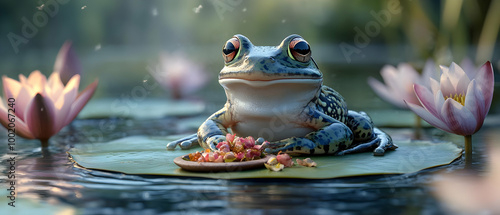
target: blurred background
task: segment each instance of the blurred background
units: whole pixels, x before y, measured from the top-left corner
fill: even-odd
[[[427,59],[433,59],[438,64],[449,66],[452,61],[459,63],[465,58],[470,58],[477,67],[491,60],[496,76],[496,90],[489,118],[497,121],[489,130],[475,136],[476,167],[481,170],[484,165],[485,143],[498,143],[498,115],[500,111],[499,85],[500,79],[500,49],[498,32],[500,27],[500,0],[386,0],[372,1],[352,0],[348,1],[332,0],[197,0],[181,1],[145,0],[22,0],[1,0],[0,5],[0,74],[16,79],[19,74],[29,75],[35,69],[46,75],[52,73],[58,51],[66,41],[70,40],[83,68],[80,90],[98,78],[99,86],[87,107],[94,101],[103,101],[97,109],[119,112],[123,106],[113,109],[113,100],[122,99],[124,103],[135,102],[137,112],[155,113],[159,109],[145,108],[144,99],[201,101],[203,112],[190,109],[196,103],[183,103],[174,111],[181,112],[185,109],[200,115],[192,118],[154,117],[144,120],[132,120],[105,116],[101,119],[76,120],[52,139],[52,156],[41,156],[38,141],[19,139],[21,162],[16,170],[23,179],[19,191],[28,196],[42,199],[41,205],[50,202],[84,211],[83,214],[153,214],[174,209],[182,212],[217,213],[223,208],[231,213],[239,207],[270,211],[274,214],[280,209],[289,209],[292,214],[302,211],[330,214],[337,212],[406,214],[440,214],[441,207],[427,186],[435,169],[410,175],[348,178],[314,181],[255,181],[203,180],[138,176],[79,168],[67,159],[66,152],[72,145],[106,141],[134,135],[161,136],[195,131],[207,115],[222,107],[226,99],[223,89],[217,82],[217,76],[224,63],[221,55],[222,45],[235,34],[244,34],[256,45],[277,46],[289,34],[300,34],[310,43],[314,58],[324,75],[324,83],[344,95],[350,109],[371,111],[388,110],[382,117],[393,115],[395,107],[378,98],[366,82],[370,76],[381,80],[380,71],[385,64],[395,65],[406,61],[420,71]],[[462,139],[446,137],[432,128],[429,136],[461,143]],[[413,135],[412,129],[401,129],[392,136],[400,139]],[[462,168],[459,161],[446,167],[446,172]],[[23,209],[35,208],[40,215],[38,207],[22,204]],[[170,75],[155,76],[157,70],[165,72]],[[396,115],[396,121],[405,121]]]
[[[310,1],[292,0],[256,1],[228,0],[155,1],[111,0],[106,1],[90,0],[25,0],[22,4],[16,1],[1,1],[0,6],[0,69],[2,74],[17,79],[17,74],[27,74],[38,69],[47,75],[51,73],[58,50],[66,40],[71,40],[83,67],[82,87],[97,78],[101,81],[94,98],[123,96],[136,86],[148,81],[155,81],[147,70],[158,63],[160,53],[179,53],[190,62],[200,65],[208,78],[205,90],[198,90],[194,96],[210,103],[223,104],[225,97],[222,89],[217,82],[217,74],[223,66],[221,51],[223,44],[235,34],[244,34],[256,45],[277,45],[287,36],[294,33],[301,35],[311,44],[314,58],[325,76],[325,83],[343,94],[351,108],[355,109],[392,107],[375,96],[365,81],[369,75],[380,79],[379,71],[385,63],[395,65],[401,62],[410,62],[418,71],[422,68],[426,59],[431,58],[440,64],[449,66],[452,61],[459,62],[467,56],[479,66],[489,59],[493,64],[494,70],[498,71],[500,57],[498,39],[500,20],[500,0],[417,1],[403,0],[363,1],[359,0],[345,1],[318,0]],[[148,97],[172,97],[170,93],[157,86],[148,93]]]

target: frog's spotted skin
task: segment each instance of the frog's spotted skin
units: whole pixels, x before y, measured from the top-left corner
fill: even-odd
[[[182,148],[188,148],[197,142],[203,147],[215,150],[217,143],[224,140],[229,128],[238,136],[252,136],[256,138],[261,136],[271,142],[264,152],[271,153],[285,152],[295,154],[331,154],[340,155],[360,152],[373,151],[375,155],[383,155],[385,151],[397,148],[389,136],[374,126],[370,118],[363,112],[350,111],[341,95],[329,87],[322,85],[322,75],[311,56],[309,45],[299,35],[291,35],[284,39],[280,45],[275,47],[253,46],[247,38],[241,35],[236,35],[227,42],[223,50],[223,54],[226,64],[219,74],[219,81],[226,91],[227,102],[223,108],[208,118],[200,127],[197,134],[167,144],[167,149],[174,149],[178,144]]]

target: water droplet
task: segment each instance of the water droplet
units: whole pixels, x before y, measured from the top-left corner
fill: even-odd
[[[43,4],[39,6],[37,6],[37,8],[38,10],[42,10],[43,9],[45,5]]]
[[[247,10],[246,6],[245,8],[242,9],[242,12],[246,12]]]
[[[88,6],[84,5],[86,6],[82,6],[81,9],[83,10]]]
[[[197,6],[199,7],[193,8],[193,10],[195,13],[199,13],[203,7],[202,5]]]
[[[151,11],[152,16],[157,16],[158,14],[158,9],[157,8],[153,8]]]
[[[101,44],[97,44],[94,49],[96,51],[100,50],[101,48]]]

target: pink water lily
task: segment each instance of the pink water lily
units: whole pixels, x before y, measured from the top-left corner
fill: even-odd
[[[414,104],[407,102],[408,107],[428,123],[444,131],[464,136],[465,140],[465,159],[466,167],[470,167],[472,163],[472,134],[476,133],[482,126],[485,118],[490,108],[492,100],[494,88],[494,77],[492,64],[488,61],[483,65],[474,73],[469,71],[466,73],[461,67],[453,62],[449,68],[441,66],[442,75],[439,82],[434,79],[430,79],[430,88],[417,84],[413,85],[416,95],[420,102],[419,104]]]
[[[386,85],[372,77],[368,77],[368,83],[377,95],[386,101],[400,108],[407,109],[405,101],[415,104],[420,103],[413,90],[413,85],[415,83],[427,86],[429,85],[429,78],[436,76],[435,69],[436,66],[432,60],[428,60],[425,65],[421,76],[410,64],[404,63],[399,64],[397,68],[391,65],[384,66],[381,71],[381,75]]]
[[[97,80],[92,83],[79,93],[80,75],[74,75],[65,86],[63,84],[58,73],[52,73],[48,80],[40,71],[33,71],[27,79],[24,75],[19,75],[19,81],[4,76],[2,77],[4,94],[4,98],[0,98],[0,120],[1,124],[7,127],[9,120],[7,112],[13,113],[7,109],[15,109],[15,125],[16,133],[20,136],[29,139],[37,139],[41,140],[43,148],[47,146],[49,138],[57,133],[74,119],[92,96],[98,84]],[[16,99],[14,102],[7,102],[10,98]]]
[[[408,107],[428,123],[442,130],[452,133],[465,136],[474,134],[481,128],[484,120],[489,110],[492,101],[494,86],[494,76],[492,67],[490,62],[488,61],[475,72],[474,76],[471,80],[461,67],[454,63],[449,67],[440,66],[442,73],[439,83],[436,79],[431,79],[430,90],[428,87],[418,84],[414,84],[414,90],[416,95],[420,102],[415,104],[407,100]]]
[[[160,56],[159,63],[153,68],[148,69],[150,73],[160,85],[163,88],[170,93],[174,99],[181,99],[185,97],[206,85],[208,80],[208,76],[203,67],[196,62],[190,60],[190,59],[186,54],[175,52],[177,53],[162,53]]]

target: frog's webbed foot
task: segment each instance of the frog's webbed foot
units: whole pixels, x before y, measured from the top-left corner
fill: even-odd
[[[219,142],[226,141],[226,137],[222,135],[213,135],[215,136],[211,136],[205,139],[202,144],[203,148],[207,149],[207,148],[211,150],[212,151],[216,151],[218,150],[216,147]]]
[[[373,155],[378,156],[383,156],[387,150],[394,150],[398,148],[398,146],[394,144],[390,136],[388,135],[384,132],[377,128],[372,129],[374,133],[374,137],[371,141],[357,145],[356,146],[339,152],[334,155],[342,155],[356,153],[364,152],[373,151]]]
[[[347,120],[346,124],[350,127],[354,134],[354,140],[353,147],[339,152],[336,154],[339,155],[355,153],[373,151],[374,156],[383,156],[387,150],[393,150],[397,148],[397,146],[393,144],[391,137],[387,134],[379,129],[373,126],[373,123],[371,119],[366,113],[353,111],[350,110],[348,113]]]
[[[178,146],[183,150],[191,148],[195,143],[198,143],[198,138],[197,134],[193,134],[188,136],[171,142],[167,144],[167,150],[176,150],[174,149]]]

